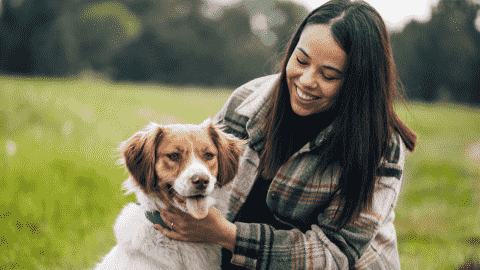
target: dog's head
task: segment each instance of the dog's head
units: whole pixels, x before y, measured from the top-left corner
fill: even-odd
[[[207,197],[213,192],[216,185],[221,187],[232,181],[237,173],[238,169],[239,158],[242,152],[241,147],[242,142],[234,137],[225,133],[208,119],[199,125],[181,124],[161,125],[152,122],[128,139],[120,144],[119,150],[123,156],[121,162],[125,164],[134,182],[148,195],[154,195],[167,205],[175,202],[196,218],[204,218],[208,213]]]

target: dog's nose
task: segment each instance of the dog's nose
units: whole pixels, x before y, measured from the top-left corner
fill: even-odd
[[[203,173],[198,173],[196,174],[195,174],[190,178],[193,185],[198,189],[203,190],[207,187],[209,183],[209,176]]]

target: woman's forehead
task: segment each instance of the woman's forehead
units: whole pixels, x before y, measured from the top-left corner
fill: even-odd
[[[328,63],[343,71],[347,56],[343,49],[335,41],[328,26],[324,24],[307,25],[304,30],[303,30],[296,48],[307,53],[308,57],[315,61],[322,61],[322,64]]]

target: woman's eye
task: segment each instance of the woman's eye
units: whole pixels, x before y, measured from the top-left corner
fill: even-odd
[[[178,161],[180,159],[180,155],[177,153],[173,153],[165,155],[171,160],[174,161]]]
[[[325,76],[324,74],[322,75],[325,79],[331,81],[329,80],[333,80],[336,78]]]
[[[296,58],[297,62],[302,65],[306,65],[308,63],[304,62],[297,57]]]

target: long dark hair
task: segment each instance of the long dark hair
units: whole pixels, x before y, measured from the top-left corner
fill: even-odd
[[[272,98],[268,104],[266,120],[262,127],[266,142],[260,152],[260,162],[258,170],[262,177],[268,179],[273,178],[280,167],[288,158],[282,148],[289,144],[289,138],[282,133],[289,129],[288,123],[284,116],[289,107],[289,95],[286,80],[286,67],[305,27],[312,24],[325,24],[330,26],[331,32],[338,45],[347,53],[347,59],[343,82],[334,106],[336,115],[332,132],[326,137],[318,154],[322,163],[318,170],[325,170],[327,166],[338,163],[341,168],[339,183],[332,196],[339,196],[340,204],[332,224],[339,230],[359,216],[361,211],[371,209],[375,184],[378,178],[377,168],[383,169],[380,163],[382,157],[388,157],[389,146],[394,132],[398,132],[409,151],[413,152],[416,144],[416,134],[396,115],[393,105],[396,98],[405,102],[402,96],[405,92],[397,73],[391,50],[390,40],[384,23],[378,12],[364,1],[354,2],[347,0],[332,0],[312,11],[299,26],[291,40],[282,63],[280,78],[274,89]]]

